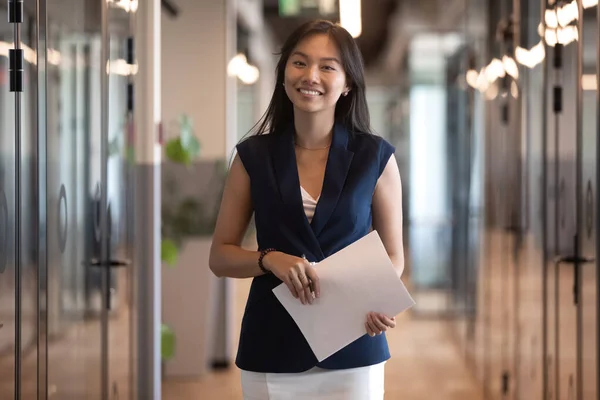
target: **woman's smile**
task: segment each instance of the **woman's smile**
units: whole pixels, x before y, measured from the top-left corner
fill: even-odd
[[[297,89],[297,92],[303,95],[303,97],[310,98],[317,98],[323,95],[323,92],[319,91],[319,90],[304,88],[301,88]]]

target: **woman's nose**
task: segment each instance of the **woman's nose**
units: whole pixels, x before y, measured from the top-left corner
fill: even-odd
[[[304,78],[305,82],[310,83],[318,83],[319,79],[319,74],[318,67],[316,66],[311,66],[305,69],[305,74]]]

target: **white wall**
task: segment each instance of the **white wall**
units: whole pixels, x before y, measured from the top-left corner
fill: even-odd
[[[162,24],[162,108],[163,122],[166,133],[181,114],[186,113],[192,118],[196,135],[201,143],[201,159],[216,159],[226,157],[227,110],[227,82],[226,66],[231,52],[231,39],[235,37],[235,27],[230,16],[229,2],[224,0],[177,0],[180,11],[179,17],[173,18],[163,11]]]

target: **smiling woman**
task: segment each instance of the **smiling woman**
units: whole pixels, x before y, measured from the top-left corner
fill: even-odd
[[[345,89],[338,87],[338,92],[329,93],[329,98],[336,100],[329,104],[329,110],[335,110],[335,120],[340,122],[352,132],[371,133],[370,120],[365,94],[364,68],[363,57],[355,41],[344,28],[326,21],[314,21],[303,25],[291,34],[279,53],[280,57],[276,70],[276,84],[270,104],[265,114],[251,133],[255,135],[282,132],[294,118],[295,106],[296,92],[302,88],[320,91],[325,95],[333,80],[339,85],[340,81]],[[293,91],[288,90],[289,85]]]
[[[254,278],[244,316],[236,364],[241,369],[244,399],[382,400],[384,392],[384,365],[390,354],[384,332],[396,326],[395,318],[374,311],[355,323],[364,327],[364,335],[325,360],[317,359],[292,318],[274,296],[272,289],[283,282],[295,298],[307,306],[318,302],[321,295],[319,277],[313,265],[363,237],[373,229],[377,230],[400,277],[403,269],[401,184],[393,146],[371,132],[366,100],[362,57],[354,40],[344,28],[326,21],[314,21],[301,26],[289,38],[283,47],[277,69],[276,85],[269,108],[251,136],[237,146],[238,154],[233,163],[226,183],[211,250],[210,266],[215,275],[237,278]],[[241,248],[241,241],[254,212],[259,251],[248,251]]]
[[[288,97],[296,106],[296,112],[317,112],[326,109],[334,109],[341,94],[347,96],[350,89],[347,84],[343,67],[340,61],[339,51],[335,42],[329,35],[321,34],[307,38],[300,43],[292,54],[286,66],[284,83]]]

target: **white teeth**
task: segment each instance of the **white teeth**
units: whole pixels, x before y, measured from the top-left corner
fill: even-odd
[[[304,94],[311,95],[316,95],[314,96],[320,95],[320,92],[316,91],[301,89],[300,88],[300,92]]]

